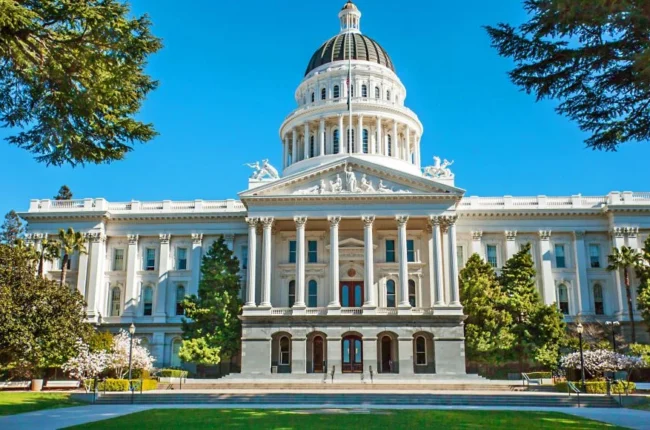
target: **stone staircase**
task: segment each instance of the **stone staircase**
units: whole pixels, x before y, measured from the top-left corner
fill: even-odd
[[[496,384],[448,383],[427,383],[417,384],[393,383],[363,384],[347,382],[332,383],[313,383],[277,382],[269,383],[265,382],[255,383],[249,382],[244,384],[235,382],[223,382],[210,383],[179,383],[158,383],[158,390],[269,390],[278,391],[301,390],[316,390],[321,391],[344,390],[367,391],[526,391],[528,388],[518,385]]]
[[[175,404],[221,404],[225,406],[242,407],[257,405],[277,405],[281,407],[294,406],[319,408],[352,405],[368,405],[397,406],[407,405],[452,407],[457,406],[500,407],[578,407],[578,397],[564,394],[528,393],[485,393],[461,394],[453,393],[430,394],[408,393],[286,393],[277,392],[246,394],[170,391],[131,394],[125,393],[114,393],[100,394],[97,400],[97,404],[158,404],[162,405]],[[580,395],[580,407],[614,408],[620,406],[613,398],[600,395]]]

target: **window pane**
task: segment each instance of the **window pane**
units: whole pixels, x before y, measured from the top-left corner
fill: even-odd
[[[242,246],[241,260],[242,262],[241,268],[245,271],[248,267],[248,246]]]
[[[341,295],[342,307],[349,307],[349,294],[350,294],[348,285],[343,285],[341,289]]]
[[[414,262],[415,260],[414,240],[407,240],[407,261],[410,262]]]
[[[143,299],[144,303],[143,308],[143,312],[145,316],[151,316],[152,314],[153,289],[150,287],[145,287],[143,296],[145,297]]]
[[[597,315],[604,315],[604,303],[603,290],[601,284],[595,284],[593,288],[594,304],[594,310]]]
[[[412,307],[416,307],[416,288],[415,281],[413,280],[409,280],[408,282],[409,302]]]
[[[368,135],[368,131],[369,130],[365,129],[363,131],[363,148],[362,146],[363,153],[367,153],[366,154],[369,152],[368,147],[369,138]]]
[[[556,265],[557,268],[562,268],[566,267],[565,255],[564,250],[564,246],[562,245],[555,245]]]
[[[184,286],[178,286],[176,292],[176,315],[182,315],[184,314],[183,305],[183,301],[185,297],[185,290]]]
[[[395,295],[395,282],[392,280],[388,280],[386,286],[386,306],[389,307],[394,307],[396,306]]]
[[[294,305],[295,301],[295,280],[294,282],[293,280],[289,282],[289,292],[288,296],[289,302],[289,307],[291,307]]]
[[[336,100],[337,99],[340,97],[340,93],[339,86],[337,85],[335,85],[333,89],[333,96]]]
[[[187,270],[187,249],[185,248],[178,248],[177,251],[177,270]]]
[[[314,280],[310,280],[308,286],[308,307],[317,307],[317,299],[318,295],[317,290],[317,282]]]
[[[155,249],[151,248],[147,248],[146,250],[145,261],[145,270],[149,271],[153,271],[155,268]]]
[[[464,262],[463,247],[461,246],[457,246],[456,253],[457,251],[457,256],[458,264],[461,266],[463,266]]]
[[[395,241],[393,240],[386,240],[386,262],[395,262]]]
[[[296,261],[296,242],[297,241],[293,240],[289,242],[289,263],[295,263]]]
[[[567,287],[563,284],[561,284],[558,288],[558,297],[559,305],[560,309],[563,314],[569,314],[569,310],[568,293]]]
[[[114,251],[114,255],[113,270],[116,271],[123,271],[124,269],[124,249],[115,249]]]
[[[489,264],[493,267],[497,267],[497,249],[496,245],[488,245],[486,246],[487,254],[487,259]]]
[[[600,268],[600,249],[599,245],[595,244],[591,244],[590,246],[589,244],[590,266],[592,268]]]
[[[355,353],[354,362],[357,363],[361,363],[362,359],[362,352],[361,341],[357,339],[354,341]]]
[[[344,363],[350,363],[350,355],[351,357],[350,350],[350,340],[346,339],[343,342],[343,359]]]
[[[311,263],[317,263],[317,241],[310,241],[312,240],[308,241],[308,262]]]
[[[111,294],[111,316],[120,316],[121,302],[120,298],[121,294],[121,292],[120,288],[116,287],[112,289]]]
[[[361,286],[362,285],[355,285],[354,290],[354,302],[355,300],[354,306],[357,307],[362,306],[363,298],[363,290]]]

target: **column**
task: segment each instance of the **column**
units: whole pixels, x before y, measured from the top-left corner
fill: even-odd
[[[374,216],[363,216],[362,220],[364,224],[364,280],[366,297],[365,298],[364,308],[376,308],[376,302],[374,280],[374,261],[373,228]]]
[[[256,253],[257,235],[256,231],[258,219],[256,218],[246,218],[245,220],[248,225],[248,254],[247,277],[247,297],[245,307],[255,307],[256,303],[255,299],[256,295],[255,289],[256,281]]]
[[[159,265],[158,276],[158,286],[155,291],[155,301],[154,322],[166,322],[166,317],[167,293],[168,285],[167,285],[170,255],[170,244],[171,234],[160,234],[159,237],[160,242],[158,267]]]
[[[294,308],[303,310],[306,308],[305,299],[305,225],[308,217],[294,217],[294,221],[296,225],[296,294]]]
[[[399,158],[399,141],[397,131],[397,121],[393,121],[392,136],[392,156],[395,158]]]
[[[450,216],[446,218],[448,227],[449,259],[450,283],[450,291],[451,295],[450,300],[450,306],[454,306],[461,307],[459,292],[458,265],[458,261],[456,249],[457,249],[456,227],[455,223],[458,218],[455,216]]]
[[[346,149],[346,134],[343,125],[343,115],[339,114],[338,118],[339,140],[339,153],[344,154],[347,152]]]
[[[339,296],[339,224],[342,217],[331,216],[333,217],[327,217],[330,225],[330,270],[329,274],[330,286],[330,302],[328,305],[328,314],[332,312],[332,310],[340,310],[341,306]]]
[[[292,129],[292,143],[291,160],[292,164],[296,163],[298,161],[297,148],[297,131],[294,127],[294,129]]]
[[[432,230],[433,252],[434,267],[435,287],[435,306],[445,306],[443,275],[442,248],[442,242],[440,221],[440,217],[436,216],[432,216],[430,219]]]
[[[482,245],[482,236],[483,232],[481,231],[472,231],[471,234],[472,238],[471,251],[472,254],[477,254],[482,257],[485,261],[485,258]]]
[[[626,311],[624,304],[624,294],[623,289],[625,288],[623,279],[621,279],[621,270],[611,271],[614,278],[614,283],[616,294],[616,300],[617,308],[615,315],[621,317]],[[611,231],[611,235],[612,247],[618,248],[620,250],[625,244],[624,229],[620,227],[613,227]]]
[[[191,234],[192,241],[191,264],[191,279],[189,289],[189,293],[190,295],[194,294],[198,295],[198,290],[200,278],[200,271],[202,256],[202,244],[203,234],[198,233]]]
[[[88,253],[81,253],[79,256],[78,266],[77,289],[80,294],[85,298],[87,293],[88,267]],[[85,235],[86,240],[84,244],[86,250],[89,250],[89,244],[87,235]]]
[[[325,155],[325,120],[321,118],[319,126],[319,155],[321,156]]]
[[[511,258],[517,253],[516,240],[517,231],[505,231],[506,245],[506,251],[507,259]]]
[[[399,308],[404,309],[410,309],[410,304],[408,300],[408,273],[407,250],[407,232],[406,228],[408,220],[408,216],[397,216],[396,218],[398,229],[398,250],[399,272]]]
[[[136,295],[137,254],[138,244],[138,234],[131,234],[127,236],[128,240],[128,245],[126,267],[126,288],[124,301],[125,306],[124,317],[134,317],[137,313],[137,309],[138,295]]]
[[[413,337],[398,337],[398,352],[399,366],[398,370],[400,375],[407,375],[414,374],[413,346]]]
[[[377,115],[376,120],[377,124],[376,125],[376,139],[377,145],[376,149],[378,153],[382,153],[382,146],[384,143],[382,138],[382,134],[381,117]],[[374,147],[372,153],[375,153],[375,149]]]
[[[406,129],[405,134],[406,132],[405,145],[405,153],[404,160],[410,162],[410,129],[408,125],[406,125]]]
[[[539,230],[542,273],[542,285],[543,299],[545,304],[548,305],[555,303],[556,299],[555,288],[552,269],[552,256],[550,248],[550,242],[551,230]]]
[[[417,136],[414,136],[415,162],[416,166],[420,167],[421,165],[420,143],[420,137],[416,135]]]
[[[86,296],[86,302],[87,304],[86,313],[89,319],[94,321],[101,312],[98,312],[98,297],[102,297],[100,293],[104,290],[103,286],[104,282],[104,266],[106,250],[105,247],[105,237],[103,233],[89,233],[87,236],[90,242],[88,281],[88,293]],[[106,300],[99,300],[100,303],[104,303]]]
[[[283,141],[283,169],[287,167],[287,158],[288,154],[287,147],[287,138],[288,137],[284,136]]]
[[[310,155],[309,146],[309,142],[310,138],[309,133],[309,123],[305,121],[304,128],[304,155],[303,159],[308,159]]]
[[[577,285],[576,291],[577,303],[577,311],[578,315],[587,314],[593,314],[589,300],[589,287],[587,275],[588,260],[587,259],[585,241],[585,231],[574,231],[574,243],[575,261]]]
[[[363,120],[363,116],[358,114],[357,140],[357,148],[356,152],[360,154],[363,153],[363,126],[362,122]]]
[[[262,281],[261,285],[262,291],[262,297],[260,305],[261,308],[271,308],[271,281],[272,261],[271,256],[272,228],[274,219],[269,217],[267,218],[261,218],[260,221],[263,226],[263,238],[262,261]]]

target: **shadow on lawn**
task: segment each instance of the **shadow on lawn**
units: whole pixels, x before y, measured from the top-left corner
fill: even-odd
[[[0,392],[0,416],[10,415],[41,410],[81,405],[86,403],[71,399],[68,393],[9,392]]]

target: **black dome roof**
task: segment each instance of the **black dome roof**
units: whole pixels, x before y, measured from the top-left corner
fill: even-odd
[[[310,60],[306,70],[305,75],[309,73],[320,66],[331,62],[349,60],[349,50],[351,47],[352,53],[352,60],[358,60],[367,61],[385,66],[394,72],[395,70],[392,62],[386,51],[374,40],[359,33],[349,32],[336,35],[324,43],[313,55]],[[349,37],[353,40],[350,42]]]

